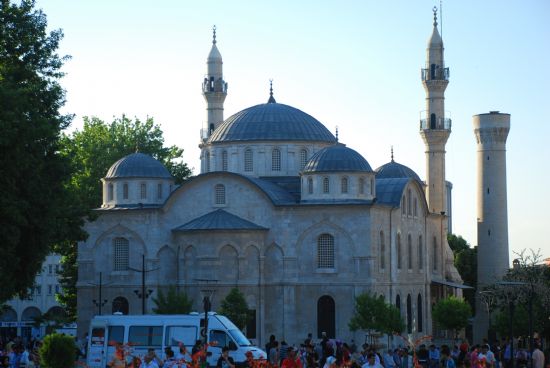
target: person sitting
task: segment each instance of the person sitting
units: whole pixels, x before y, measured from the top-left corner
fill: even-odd
[[[222,348],[222,354],[218,360],[217,363],[217,368],[235,368],[235,363],[232,357],[229,356],[229,348],[226,346]]]

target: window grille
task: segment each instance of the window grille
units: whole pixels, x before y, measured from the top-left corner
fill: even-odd
[[[324,179],[323,177],[323,193],[329,193],[330,191],[330,185],[329,178],[325,177]]]
[[[251,149],[247,149],[245,150],[244,161],[244,170],[245,172],[249,172],[253,171],[253,153]]]
[[[141,199],[146,199],[147,197],[147,188],[146,183],[141,183],[140,189]]]
[[[307,150],[303,149],[300,152],[300,168],[302,171],[307,163],[308,159]]]
[[[215,187],[215,204],[218,205],[222,205],[226,203],[225,188],[225,186],[221,184],[217,184]]]
[[[331,269],[334,268],[334,237],[329,234],[323,234],[318,238],[317,245],[317,267],[321,269],[327,268]]]
[[[127,271],[129,264],[129,241],[124,238],[114,238],[114,271]]]
[[[341,192],[344,193],[348,193],[348,179],[345,177],[344,176],[341,180]]]
[[[279,149],[274,149],[272,152],[272,171],[280,171],[281,169],[281,153]]]
[[[222,154],[222,171],[228,171],[228,155],[227,151],[223,151]]]
[[[206,164],[206,172],[210,172],[210,153],[208,152],[207,151],[205,156]]]

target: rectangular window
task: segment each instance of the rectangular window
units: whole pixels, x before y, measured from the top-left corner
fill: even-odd
[[[245,152],[244,157],[244,171],[249,172],[253,171],[253,153],[251,149],[247,149]]]
[[[36,288],[36,295],[41,295],[42,291],[42,287],[41,285],[37,285]]]
[[[128,185],[126,182],[123,186],[123,199],[128,199],[129,195]]]
[[[60,285],[56,284],[58,285],[55,285],[55,292],[57,295],[60,291]]]
[[[181,344],[188,346],[195,344],[197,335],[197,330],[196,326],[166,326],[165,342],[165,346],[178,346]]]
[[[141,199],[146,199],[147,197],[147,188],[146,183],[141,183],[140,189]]]
[[[108,329],[109,342],[119,343],[123,344],[124,342],[124,326],[109,326]]]
[[[318,243],[317,264],[318,268],[322,269],[324,268],[333,269],[335,266],[334,260],[335,256],[334,245],[334,237],[329,234],[322,234],[318,239]]]
[[[114,271],[127,271],[129,264],[129,243],[127,239],[123,238],[114,238]]]
[[[209,341],[213,342],[217,342],[217,346],[222,348],[229,345],[228,344],[229,340],[227,334],[223,331],[211,330],[210,332],[210,336]]]
[[[55,273],[58,274],[60,270],[59,265],[55,265]]]
[[[225,204],[226,199],[225,190],[225,186],[221,184],[217,184],[215,187],[215,204],[217,205],[221,205]]]
[[[162,185],[160,182],[157,186],[157,198],[160,199],[162,198]]]
[[[48,266],[48,273],[51,274],[53,273],[53,266],[54,265],[50,264]]]
[[[160,348],[162,344],[163,328],[162,326],[129,326],[128,345],[138,347],[143,347]]]
[[[48,286],[48,295],[52,295],[53,289],[53,287],[50,283]]]

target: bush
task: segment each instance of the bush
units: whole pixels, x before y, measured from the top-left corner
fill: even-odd
[[[76,356],[75,351],[75,345],[73,337],[59,334],[52,334],[45,337],[39,351],[41,367],[46,368],[73,368],[75,363]]]

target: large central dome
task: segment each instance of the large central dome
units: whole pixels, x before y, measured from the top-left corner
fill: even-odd
[[[241,111],[233,115],[224,121],[214,132],[209,139],[208,143],[243,141],[303,141],[326,142],[335,142],[336,138],[325,126],[316,119],[300,110],[290,106],[273,102],[257,105]]]

